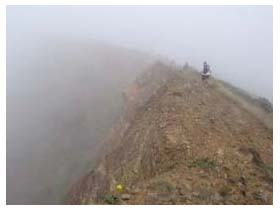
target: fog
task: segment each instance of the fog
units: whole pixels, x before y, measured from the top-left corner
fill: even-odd
[[[200,70],[204,60],[208,61],[215,76],[257,95],[273,100],[272,87],[272,6],[101,6],[7,6],[7,204],[50,204],[61,203],[70,185],[94,165],[94,159],[100,143],[122,110],[121,92],[135,77],[156,58],[166,58],[182,65],[186,62]]]

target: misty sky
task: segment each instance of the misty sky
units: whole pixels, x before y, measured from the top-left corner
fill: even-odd
[[[50,38],[55,39],[60,38],[90,39],[107,42],[131,48],[139,49],[150,53],[164,55],[180,64],[186,61],[201,69],[201,64],[205,59],[209,62],[215,75],[260,96],[264,96],[272,100],[272,82],[273,70],[272,57],[273,53],[272,32],[272,6],[144,6],[9,6],[7,12],[8,21],[7,23],[14,35],[7,34],[7,36],[14,36],[24,42],[29,40]],[[15,32],[13,26],[17,27]]]

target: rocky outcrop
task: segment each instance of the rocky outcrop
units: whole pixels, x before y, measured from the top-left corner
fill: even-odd
[[[163,64],[156,64],[138,78],[123,94],[126,106],[124,114],[117,125],[113,128],[106,144],[110,148],[97,168],[79,181],[70,191],[68,199],[68,204],[272,204],[272,130],[267,128],[258,118],[225,96],[217,87],[214,80],[207,83],[202,82],[199,74],[190,70],[186,71],[177,71]],[[115,189],[118,184],[124,186],[123,190]]]
[[[137,112],[156,92],[163,85],[174,77],[174,69],[167,65],[160,62],[157,62],[148,69],[139,75],[134,82],[123,91],[122,95],[124,102],[124,109],[123,113],[115,125],[111,129],[104,142],[103,148],[101,149],[102,153],[108,154],[121,144],[121,141],[134,119]],[[71,187],[70,192],[68,198],[68,203],[70,204],[90,202],[96,202],[100,201],[100,197],[105,196],[103,192],[108,191],[108,183],[109,181],[108,174],[104,173],[104,168],[107,162],[107,156],[102,155],[104,156],[100,162],[99,167],[95,170],[91,171],[88,175],[84,177]],[[85,195],[90,194],[89,198]],[[95,183],[99,183],[98,187],[94,182]],[[86,192],[88,193],[82,193],[82,191]],[[100,191],[101,188],[104,191]]]

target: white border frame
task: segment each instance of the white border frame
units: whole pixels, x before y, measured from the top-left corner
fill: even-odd
[[[148,0],[110,0],[48,0],[0,0],[0,49],[1,60],[0,63],[0,108],[1,106],[0,119],[0,129],[1,139],[0,143],[1,167],[0,169],[1,173],[1,204],[8,208],[15,208],[20,207],[21,209],[38,208],[38,206],[6,206],[6,128],[6,52],[6,6],[9,5],[273,5],[273,86],[274,120],[273,118],[274,128],[273,137],[274,141],[273,145],[274,149],[273,156],[274,164],[273,168],[274,172],[273,174],[274,178],[273,206],[227,206],[225,208],[264,208],[262,207],[271,208],[279,207],[280,199],[279,191],[280,187],[279,182],[279,160],[279,149],[280,139],[279,130],[280,132],[279,123],[279,112],[280,102],[279,100],[280,84],[275,78],[280,78],[279,71],[275,71],[280,68],[280,62],[279,64],[280,52],[279,48],[280,46],[280,34],[279,30],[280,26],[280,2],[276,0],[228,0],[224,1],[220,0],[187,0],[183,1],[177,0]],[[226,206],[199,206],[173,206],[170,208],[194,208],[205,209],[224,208]],[[81,206],[81,208],[131,208],[132,206]],[[40,206],[42,208],[74,208],[77,206]],[[153,208],[167,208],[170,206],[153,206]],[[135,208],[143,208],[141,205],[132,207]]]

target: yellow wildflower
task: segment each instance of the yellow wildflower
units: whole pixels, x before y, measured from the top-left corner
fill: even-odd
[[[122,190],[123,188],[124,187],[120,184],[119,183],[116,187],[117,190]]]

